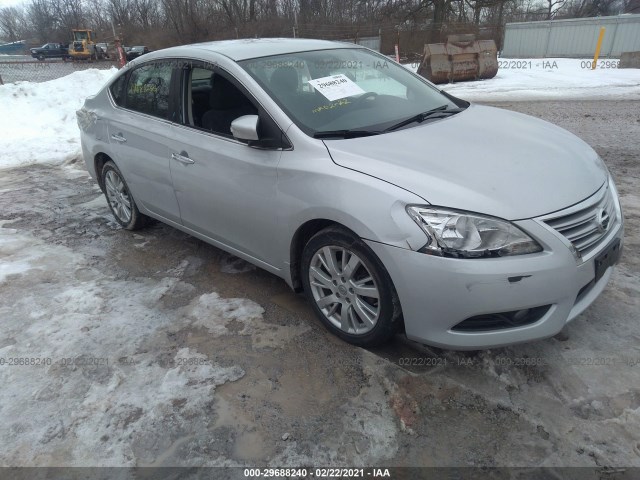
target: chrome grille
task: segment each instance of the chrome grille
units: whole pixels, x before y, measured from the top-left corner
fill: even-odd
[[[571,242],[582,258],[597,248],[600,243],[607,235],[616,222],[617,218],[615,205],[611,189],[607,186],[597,194],[593,204],[568,213],[559,212],[556,216],[545,217],[544,222],[561,234]]]

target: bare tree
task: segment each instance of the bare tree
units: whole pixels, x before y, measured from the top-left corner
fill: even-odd
[[[85,0],[84,9],[85,24],[100,33],[102,38],[105,40],[112,39],[113,35],[112,33],[111,18],[108,7],[106,2],[102,0]]]
[[[1,9],[0,10],[0,35],[10,42],[18,41],[23,39],[26,32],[26,28],[24,14],[23,10],[17,7],[6,7]]]
[[[573,18],[590,17],[611,15],[624,12],[624,4],[617,0],[569,0],[563,14],[567,18]]]
[[[32,0],[27,7],[27,15],[30,25],[30,29],[34,38],[43,43],[49,41],[53,38],[57,37],[61,31],[57,19],[52,10],[51,4],[46,0]]]
[[[623,12],[626,13],[633,13],[637,14],[640,13],[640,0],[623,0]]]
[[[71,29],[76,28],[86,28],[85,23],[85,18],[83,10],[83,6],[81,0],[49,0],[49,7],[52,15],[55,19],[59,29],[64,32],[67,38],[71,36]]]
[[[549,20],[553,19],[566,2],[566,0],[546,0],[546,19]]]

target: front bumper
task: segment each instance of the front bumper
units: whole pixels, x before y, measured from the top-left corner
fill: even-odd
[[[606,247],[619,238],[622,249],[623,225],[621,211],[619,219],[593,253],[587,259],[577,259],[561,236],[536,220],[513,222],[543,244],[544,251],[534,254],[497,258],[473,259],[458,259],[435,256],[369,241],[367,243],[383,262],[391,277],[401,302],[407,337],[412,340],[439,347],[464,350],[496,347],[546,338],[553,336],[591,304],[604,289],[614,269],[610,266],[596,282],[594,261]],[[551,304],[548,311],[538,320],[528,325],[495,330],[472,332],[451,330],[461,322],[474,316],[533,308]]]

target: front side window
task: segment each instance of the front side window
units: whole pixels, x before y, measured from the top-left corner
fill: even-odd
[[[346,48],[303,52],[246,60],[239,63],[264,89],[305,133],[312,136],[321,132],[363,129],[380,131],[403,120],[432,109],[458,107],[434,87],[418,78],[403,67],[378,54],[360,48]]]
[[[231,137],[231,124],[233,120],[245,115],[258,115],[258,110],[252,101],[231,81],[225,76],[208,68],[194,67],[187,72],[187,92],[186,104],[188,108],[186,117],[188,125],[224,136]]]
[[[126,108],[165,119],[168,117],[169,107],[170,87],[172,72],[172,68],[171,64],[159,62],[153,62],[143,65],[137,68],[130,73],[126,91]]]

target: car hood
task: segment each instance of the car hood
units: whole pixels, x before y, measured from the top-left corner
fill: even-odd
[[[553,212],[575,204],[593,194],[607,179],[606,167],[592,148],[573,134],[550,123],[525,115],[497,108],[473,105],[461,113],[414,127],[376,136],[342,140],[324,141],[336,164],[382,179],[418,195],[433,205],[477,212],[512,220],[529,218]]]

